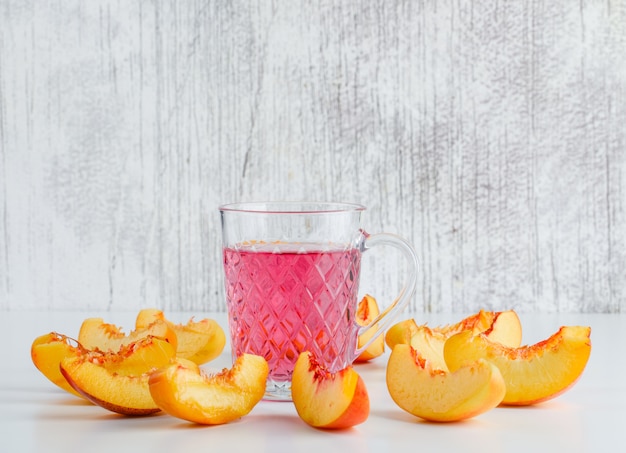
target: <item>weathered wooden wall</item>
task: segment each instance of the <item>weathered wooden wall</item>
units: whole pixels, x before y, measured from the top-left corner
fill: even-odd
[[[170,310],[204,311],[223,308],[218,205],[231,200],[306,199],[361,202],[369,207],[363,223],[367,230],[396,232],[413,241],[424,269],[411,307],[415,312],[513,308],[523,311],[588,311],[617,312],[626,310],[626,6],[623,0],[586,1],[548,0],[467,2],[377,1],[80,1],[0,0],[0,310],[37,309],[133,310],[151,305]],[[382,300],[392,297],[403,275],[394,253],[373,253],[365,265],[364,288]]]

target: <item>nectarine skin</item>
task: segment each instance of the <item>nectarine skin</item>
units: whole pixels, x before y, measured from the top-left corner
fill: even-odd
[[[291,391],[294,405],[298,414],[303,421],[316,428],[333,429],[345,429],[364,422],[369,416],[370,406],[368,393],[364,382],[358,373],[350,366],[335,373],[330,372],[317,362],[313,355],[305,351],[299,355],[294,368]]]
[[[328,429],[345,429],[363,423],[368,418],[370,410],[370,405],[369,396],[364,381],[359,374],[356,387],[352,401],[348,408],[339,418],[322,427]]]

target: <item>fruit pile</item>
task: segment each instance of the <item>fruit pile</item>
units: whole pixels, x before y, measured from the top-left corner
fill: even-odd
[[[126,415],[146,415],[161,411],[198,424],[224,424],[248,414],[264,396],[268,365],[262,357],[243,353],[230,368],[215,374],[204,373],[200,366],[219,356],[225,345],[225,333],[215,321],[207,319],[177,325],[166,319],[161,310],[145,309],[138,314],[134,331],[126,335],[117,327],[98,318],[87,318],[81,326],[77,341],[54,332],[35,338],[31,350],[32,362],[53,383],[69,392],[111,411]],[[533,345],[521,346],[523,328],[515,311],[481,311],[455,324],[431,328],[408,319],[394,325],[362,351],[356,362],[366,362],[382,355],[386,344],[390,349],[386,371],[386,385],[392,400],[402,409],[420,418],[438,422],[452,422],[476,416],[500,405],[531,405],[556,397],[570,388],[582,374],[591,353],[590,326],[564,326],[548,338]],[[352,365],[335,373],[328,372],[309,352],[303,351],[297,359],[292,378],[292,400],[301,420],[316,428],[342,429],[357,425],[369,417],[370,403],[365,383]],[[357,315],[359,324],[367,325],[380,314],[374,297],[365,296],[359,304]],[[365,334],[358,345],[366,344]]]
[[[77,341],[54,332],[35,338],[31,348],[31,356],[34,364],[49,380],[69,392],[111,411],[125,415],[148,415],[162,410],[176,417],[202,424],[219,424],[228,422],[248,414],[264,395],[268,366],[264,358],[244,354],[235,361],[232,368],[213,375],[203,373],[199,366],[219,356],[225,345],[225,336],[221,327],[212,319],[191,320],[186,324],[175,324],[166,319],[162,311],[154,309],[144,309],[137,315],[134,331],[127,336],[115,325],[104,323],[101,318],[88,318],[81,324]]]
[[[517,314],[511,310],[500,312],[482,311],[453,325],[433,328],[416,324],[414,320],[407,320],[390,327],[385,336],[386,344],[392,349],[387,366],[386,377],[387,387],[392,398],[399,407],[412,414],[428,420],[442,422],[462,420],[485,412],[499,405],[523,406],[543,402],[560,395],[572,386],[582,374],[591,353],[590,327],[576,326],[564,326],[548,338],[533,345],[521,346],[522,328]]]
[[[518,315],[512,310],[497,312],[481,311],[455,324],[431,328],[408,319],[395,324],[380,338],[391,350],[386,369],[386,385],[391,398],[402,409],[415,416],[434,422],[452,422],[474,417],[500,405],[522,406],[539,403],[558,396],[573,386],[583,372],[591,352],[590,328],[581,326],[564,326],[547,339],[530,346],[521,346],[522,328]],[[365,421],[369,413],[369,401],[365,384],[351,366],[333,375],[325,371],[307,354],[302,354],[296,364],[292,384],[292,397],[300,417],[311,425],[320,428],[345,428]],[[374,299],[365,297],[361,302],[359,309],[360,325],[375,319],[379,312]],[[356,362],[372,359],[383,354],[384,346],[374,342],[364,351]]]

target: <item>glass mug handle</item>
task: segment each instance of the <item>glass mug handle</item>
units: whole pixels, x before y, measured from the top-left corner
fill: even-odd
[[[357,331],[359,336],[371,329],[377,328],[375,334],[364,343],[361,347],[356,349],[355,354],[352,360],[356,359],[378,336],[382,334],[401,313],[408,304],[415,289],[419,267],[416,254],[411,245],[404,239],[398,236],[387,233],[379,233],[370,235],[361,230],[360,249],[362,253],[376,246],[383,245],[387,245],[395,248],[402,252],[409,265],[407,279],[399,294],[391,305],[384,309],[370,324],[363,326],[359,326]]]

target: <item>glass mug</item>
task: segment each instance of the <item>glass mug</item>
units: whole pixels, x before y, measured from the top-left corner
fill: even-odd
[[[266,358],[270,370],[267,383],[265,400],[291,400],[291,375],[300,351],[309,351],[332,373],[351,364],[369,344],[389,326],[408,304],[415,288],[418,264],[415,252],[407,241],[395,235],[383,233],[369,235],[360,228],[361,215],[366,208],[357,204],[322,202],[261,202],[220,205],[223,246],[224,282],[233,360],[242,353],[256,354]],[[356,320],[359,281],[362,253],[377,245],[389,245],[402,251],[409,264],[407,280],[397,299],[368,326],[360,326]],[[358,349],[358,336],[378,325],[377,333]]]

